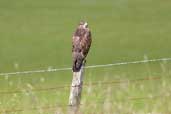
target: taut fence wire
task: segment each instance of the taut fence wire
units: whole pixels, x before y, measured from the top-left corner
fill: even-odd
[[[145,63],[152,62],[167,61],[171,61],[171,58],[161,58],[157,59],[151,59],[136,61],[122,62],[109,64],[105,64],[93,65],[87,66],[84,68],[89,69],[95,68],[106,67],[118,66],[122,65],[135,64]],[[0,73],[0,76],[4,76],[15,75],[28,74],[39,73],[52,72],[63,71],[72,70],[72,68],[70,67],[65,67],[67,68],[62,68],[48,69],[38,70],[24,71],[18,72],[14,72]]]
[[[9,109],[2,109],[1,108],[0,113],[7,113],[22,112],[28,110],[49,110],[51,109],[56,110],[57,107],[63,107],[63,106],[67,107],[69,105],[65,104],[57,104],[53,105],[48,105],[41,107],[36,107],[30,108],[32,107],[18,108],[14,107]],[[136,64],[152,62],[169,61],[171,61],[171,58],[159,58],[161,59],[156,59],[144,60],[136,61],[124,62],[108,64],[94,65],[86,66],[85,68],[89,69],[94,68],[107,67],[116,66],[132,64]],[[154,80],[159,80],[163,78],[162,76],[157,76],[149,77],[149,76],[147,77],[134,79],[128,80],[120,80],[104,81],[100,82],[100,84],[103,85],[108,85],[126,83],[140,83],[145,81]],[[40,70],[24,71],[18,72],[0,73],[0,76],[15,75],[27,74],[38,73],[52,72],[63,71],[72,70],[72,68],[60,68],[58,69],[54,69]],[[154,100],[157,98],[171,97],[171,92],[170,94],[164,95],[155,95],[151,97],[150,96],[138,97],[134,97],[128,98],[125,100],[129,101],[146,100]],[[54,87],[44,88],[40,88],[30,90],[36,92],[37,92],[53,90],[68,88],[70,88],[70,84],[66,84],[68,85],[62,85]],[[22,90],[15,90],[13,91],[0,91],[0,94],[13,94],[26,92]],[[99,82],[93,82],[90,84],[86,83],[82,86],[95,86],[99,85],[99,83]],[[105,102],[103,101],[101,102],[91,102],[94,103],[98,104],[102,104]],[[165,77],[170,78],[170,76],[167,76]],[[107,102],[111,102],[113,101],[109,101]],[[84,105],[84,104],[82,104],[80,105]]]
[[[54,111],[59,107],[67,107],[70,105],[64,104],[56,104],[54,105],[48,105],[40,107],[34,107],[30,108],[32,107],[27,107],[23,109],[24,108],[18,108],[14,107],[10,109],[6,109],[0,110],[0,113],[8,113],[21,112],[29,110],[29,111],[32,110],[30,111],[38,110],[42,109],[40,110],[54,110]],[[162,98],[171,97],[171,92],[170,94],[164,95],[157,95],[150,97],[152,96],[137,97],[130,97],[129,99],[129,97],[123,101],[127,100],[125,101],[133,101],[148,100],[154,100]],[[107,102],[107,103],[111,103],[115,101],[106,101],[102,100],[104,101],[90,102],[83,104],[80,105],[83,106],[85,105],[86,107],[89,103],[89,105],[92,104],[102,104],[102,105]]]
[[[162,76],[157,76],[149,77],[149,76],[147,77],[134,79],[128,80],[113,80],[109,81],[95,82],[90,83],[92,84],[86,83],[82,85],[85,87],[94,86],[98,86],[99,84],[102,85],[114,85],[126,83],[126,84],[129,83],[131,84],[136,83],[141,83],[145,81],[158,80],[162,79]],[[41,88],[33,89],[30,91],[37,92],[50,91],[55,90],[68,88],[68,89],[70,88],[70,84],[66,85],[61,85],[53,87],[45,88]],[[20,93],[24,93],[28,91],[26,90],[16,90],[12,91],[0,91],[0,95],[13,94]],[[170,76],[167,76],[167,78],[171,78]]]

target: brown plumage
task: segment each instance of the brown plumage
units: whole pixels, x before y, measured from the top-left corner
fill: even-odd
[[[84,61],[89,51],[89,47],[90,49],[92,39],[91,38],[91,33],[88,27],[88,26],[87,22],[81,21],[74,34],[72,40],[72,49],[73,65],[73,69],[72,67],[73,72],[78,72],[81,68],[82,64]]]

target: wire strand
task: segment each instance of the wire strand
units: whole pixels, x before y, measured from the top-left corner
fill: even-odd
[[[164,61],[171,61],[171,58],[160,58],[162,59],[157,59],[145,60],[137,61],[125,62],[109,64],[93,65],[85,67],[86,68],[95,68],[106,67],[117,66],[131,64],[135,64],[151,62]],[[1,76],[11,75],[24,74],[38,73],[51,72],[61,71],[72,70],[72,68],[58,68],[60,69],[56,69],[38,70],[28,71],[16,72],[4,73],[0,73]],[[121,81],[115,80],[106,82],[101,82],[102,85],[109,84],[127,83],[130,82],[134,83],[137,82],[141,82],[151,80],[158,80],[162,78],[161,76],[157,76],[153,77],[148,77],[135,79],[129,80],[119,80]],[[23,109],[16,109],[15,107],[12,109],[8,109],[0,110],[0,113],[6,113],[19,112],[24,111],[28,109],[29,110],[37,110],[41,109],[45,110],[54,109],[57,107],[62,106],[69,106],[67,105],[56,105],[54,106],[50,105],[46,105],[48,106],[40,107],[31,108]],[[161,95],[150,97],[144,96],[146,97],[135,97],[127,98],[128,101],[147,100],[154,99],[158,98],[169,97],[171,96],[171,94],[167,95]],[[61,86],[46,88],[42,88],[31,90],[34,91],[42,91],[55,90],[61,88],[65,88],[65,87],[69,88],[71,86],[69,85],[64,85],[66,86]],[[19,90],[15,90],[17,91],[1,91],[0,94],[7,94],[20,93],[24,91]],[[94,86],[99,85],[99,84],[99,82],[94,82],[90,85]],[[90,84],[84,84],[84,86],[89,86]]]
[[[154,80],[158,80],[162,79],[162,76],[154,76],[152,77],[147,77],[134,79],[128,80],[115,80],[107,81],[97,82],[87,83],[83,84],[84,87],[95,86],[100,85],[98,84],[103,85],[112,85],[116,84],[115,85],[119,84],[128,83],[140,83],[146,81]],[[68,85],[61,85],[53,87],[45,88],[39,88],[30,90],[30,91],[37,92],[50,91],[55,90],[68,88],[69,89],[71,87],[69,83]],[[26,90],[16,90],[12,91],[0,91],[0,95],[12,94],[21,93],[29,92]],[[170,76],[167,76],[167,78],[170,78]]]
[[[36,110],[41,110],[39,109],[44,110],[48,110],[52,109],[55,110],[59,107],[67,107],[70,105],[64,104],[58,104],[54,105],[48,105],[41,107],[35,107],[31,108],[27,107],[26,108],[22,108],[18,109],[20,108],[14,108],[16,107],[9,109],[0,110],[0,113],[8,113],[19,112],[23,112],[27,110],[35,111]],[[136,97],[129,97],[124,100],[126,101],[136,101],[147,100],[151,100],[169,97],[171,97],[171,94],[167,94],[169,95],[158,95],[152,96]],[[115,101],[107,101],[103,100],[99,102],[88,102],[89,106],[91,104],[102,104],[102,105],[107,102],[107,103],[111,103]],[[82,106],[85,106],[83,105],[87,106],[87,103],[83,104],[79,104]]]
[[[83,68],[89,69],[93,68],[108,67],[117,66],[124,65],[133,64],[137,64],[151,62],[167,61],[171,61],[171,58],[161,58],[159,59],[155,59],[145,60],[135,61],[123,62],[108,64],[106,64],[93,65],[87,66]],[[0,76],[17,75],[26,74],[40,73],[51,72],[63,71],[72,70],[72,69],[71,67],[68,67],[64,68],[60,68],[52,69],[36,70],[26,71],[16,72],[0,73]]]

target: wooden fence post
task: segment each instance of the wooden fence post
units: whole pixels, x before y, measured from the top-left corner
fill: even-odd
[[[73,72],[73,77],[70,91],[69,102],[70,110],[71,112],[69,113],[73,114],[71,113],[75,114],[77,111],[79,107],[81,99],[81,95],[83,82],[84,69],[85,63],[83,62],[82,66],[79,72]]]

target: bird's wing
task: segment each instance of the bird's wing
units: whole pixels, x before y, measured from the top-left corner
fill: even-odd
[[[81,40],[79,39],[82,39],[78,36],[73,36],[72,41],[72,52],[81,52],[81,48],[80,44]]]
[[[82,29],[81,29],[78,27],[75,32],[72,38],[72,52],[76,51],[74,52],[78,51],[76,52],[81,52],[81,42],[84,35],[81,34],[85,31]]]
[[[85,57],[86,57],[89,51],[91,44],[92,39],[91,38],[91,33],[89,29],[88,29],[83,37],[82,39],[81,37],[81,43],[80,41],[81,45],[81,50],[84,56]]]

